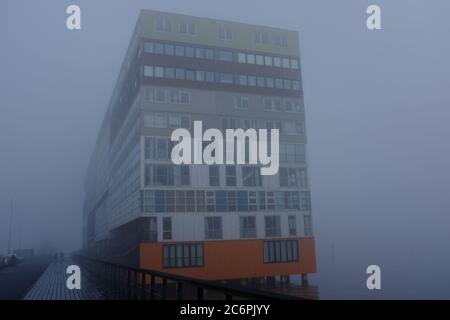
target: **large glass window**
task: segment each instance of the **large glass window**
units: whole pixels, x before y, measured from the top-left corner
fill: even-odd
[[[220,186],[220,175],[219,166],[209,166],[209,182],[210,186]]]
[[[298,240],[265,240],[264,243],[264,263],[272,263],[289,262],[293,262],[298,261],[299,256],[298,253]]]
[[[205,239],[221,239],[222,237],[222,218],[220,217],[205,217]]]
[[[233,82],[233,74],[231,73],[222,73],[218,74],[220,75],[220,82],[223,83],[232,84]]]
[[[171,244],[163,245],[163,268],[189,267],[198,267],[203,266],[203,260],[204,255],[203,244],[197,243],[186,243],[182,244]]]
[[[240,237],[243,238],[256,238],[256,217],[254,216],[246,216],[244,217],[240,217]]]
[[[246,63],[246,54],[244,53],[238,53],[237,58],[238,56],[238,62],[241,63]]]
[[[144,114],[144,126],[146,127],[161,128],[165,128],[167,125],[167,118],[165,113],[151,112],[153,113],[148,113]]]
[[[280,216],[265,216],[265,233],[266,237],[277,237],[281,236],[281,231]]]
[[[304,218],[304,228],[305,236],[311,236],[312,234],[312,222],[311,215],[305,215]]]
[[[163,240],[171,240],[172,238],[172,218],[170,217],[164,217],[163,220]]]
[[[296,236],[297,232],[296,231],[296,216],[294,215],[290,215],[292,216],[288,216],[288,221],[289,235],[292,236]]]
[[[234,166],[226,166],[226,186],[236,186],[236,167]]]
[[[233,53],[230,51],[226,51],[220,50],[219,53],[219,60],[226,61],[233,61]]]

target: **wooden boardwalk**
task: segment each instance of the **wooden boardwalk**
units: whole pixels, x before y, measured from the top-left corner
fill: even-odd
[[[68,265],[77,264],[69,257],[61,261],[53,261],[31,289],[25,296],[23,300],[97,300],[102,299],[102,296],[95,286],[89,280],[81,268],[81,290],[69,290],[66,285],[67,278],[71,275],[66,273]]]

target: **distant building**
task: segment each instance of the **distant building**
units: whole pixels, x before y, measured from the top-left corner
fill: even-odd
[[[316,271],[314,240],[312,233],[310,192],[307,176],[305,121],[301,77],[298,32],[275,28],[151,11],[142,11],[135,29],[101,128],[85,180],[84,229],[84,248],[92,254],[102,258],[141,267],[205,279],[229,279],[258,278],[312,273]],[[260,176],[258,167],[246,165],[227,166],[189,165],[174,166],[169,158],[173,144],[169,139],[173,129],[182,127],[192,130],[194,120],[202,120],[204,128],[280,128],[280,173],[273,176]]]

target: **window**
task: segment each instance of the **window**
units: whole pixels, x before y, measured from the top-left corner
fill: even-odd
[[[205,217],[205,239],[221,239],[222,237],[222,218],[220,217]]]
[[[154,46],[154,53],[157,54],[164,54],[164,45],[160,43],[155,43]]]
[[[158,19],[156,23],[156,30],[164,32],[170,32],[171,30],[171,22],[169,20],[165,19]]]
[[[219,53],[219,60],[224,61],[233,61],[233,53],[230,51],[224,51],[220,50]]]
[[[162,160],[169,159],[171,150],[168,150],[168,145],[169,141],[167,138],[151,137],[144,137],[144,153],[145,159],[150,160]]]
[[[203,191],[196,191],[195,193],[196,207],[196,211],[199,212],[204,212],[205,210],[205,192]]]
[[[307,186],[306,175],[306,170],[301,168],[280,168],[280,174],[279,172],[280,180],[280,186],[283,187],[300,187],[304,188]]]
[[[281,236],[280,216],[265,216],[265,231],[266,237],[277,237]]]
[[[213,82],[215,81],[215,77],[214,72],[209,72],[208,70],[205,74],[206,77],[206,81],[209,82]]]
[[[167,165],[157,164],[145,164],[145,186],[186,186],[190,185],[190,173],[189,166],[184,165],[184,166]],[[176,200],[182,201],[181,198]]]
[[[272,78],[266,78],[266,87],[269,88],[274,88],[274,79]]]
[[[205,57],[206,59],[210,59],[210,60],[214,59],[214,50],[210,49],[205,49]]]
[[[184,53],[184,48],[185,50],[184,46],[180,46],[178,44],[175,48],[175,55],[178,56],[182,56],[186,55]]]
[[[241,96],[239,97],[235,97],[235,107],[238,109],[248,109],[249,107],[249,99],[250,98]]]
[[[219,82],[224,83],[232,84],[233,82],[233,74],[231,73],[220,73],[220,78]]]
[[[166,115],[165,113],[161,113],[154,112],[150,113],[146,113],[144,116],[144,125],[145,127],[162,128],[166,128],[167,124],[167,120]]]
[[[256,86],[256,77],[254,76],[250,76],[249,74],[248,79],[248,85],[251,86]]]
[[[164,53],[167,55],[174,55],[174,50],[175,52],[174,45],[169,44],[165,44],[164,47]]]
[[[289,235],[292,236],[296,236],[296,216],[292,215],[290,216],[288,216],[288,221]]]
[[[232,212],[237,210],[237,202],[236,191],[228,191],[227,194],[227,208],[228,212]]]
[[[195,49],[192,47],[185,47],[185,56],[188,57],[192,58],[195,57]]]
[[[203,244],[197,243],[186,243],[182,244],[173,244],[163,245],[163,268],[189,267],[196,267],[203,266],[203,260],[204,255]]]
[[[193,70],[186,70],[185,72],[186,80],[194,81],[196,76],[195,75],[195,71]]]
[[[273,60],[273,65],[276,67],[281,67],[281,58],[279,57],[274,57]]]
[[[301,89],[300,85],[300,81],[294,80],[292,80],[292,88],[293,90],[297,90],[297,91]]]
[[[312,222],[311,215],[305,215],[304,218],[304,230],[305,236],[311,236],[312,234]]]
[[[256,64],[259,65],[264,65],[264,56],[260,55],[256,55]]]
[[[298,240],[268,240],[264,242],[264,263],[272,263],[289,262],[293,262],[298,261],[299,257],[298,250]]]
[[[187,115],[172,114],[170,115],[169,116],[169,127],[172,128],[185,128],[189,129],[190,127],[190,117]]]
[[[283,80],[281,79],[275,79],[275,88],[279,89],[283,89]]]
[[[297,59],[291,59],[291,68],[294,69],[299,69],[299,64]]]
[[[285,106],[284,110],[287,112],[293,112],[293,101],[289,100],[285,100]]]
[[[263,77],[257,77],[257,86],[260,87],[265,87],[265,78]]]
[[[290,59],[286,58],[283,58],[282,61],[282,67],[285,68],[290,68]]]
[[[164,71],[165,75],[165,78],[170,79],[176,78],[175,77],[175,69],[170,67],[166,67]]]
[[[248,207],[248,192],[246,191],[237,191],[237,211],[242,212],[247,212],[249,208]]]
[[[246,54],[244,53],[238,53],[237,56],[238,58],[238,62],[241,63],[246,63]]]
[[[196,48],[194,49],[195,53],[195,55],[194,53],[195,58],[199,58],[203,59],[205,56],[205,50],[202,48]]]
[[[215,191],[215,198],[216,212],[226,212],[227,210],[227,192],[225,191]]]
[[[260,32],[256,32],[255,35],[255,43],[258,44],[267,44],[268,42],[268,37],[267,33]]]
[[[238,80],[239,85],[247,85],[247,76],[245,75],[239,75]]]
[[[268,66],[272,66],[273,64],[273,58],[270,56],[266,56],[264,57],[265,63],[265,65]]]
[[[256,129],[257,129],[257,125],[256,120],[252,119],[243,119],[242,122],[242,129],[246,130],[251,128]]]
[[[283,85],[284,89],[289,90],[291,90],[292,86],[291,80],[286,79],[283,81]]]
[[[242,168],[242,172],[243,186],[250,187],[262,186],[261,179],[260,172],[259,167],[251,166],[243,166]]]
[[[176,79],[180,80],[184,80],[185,78],[185,70],[183,69],[176,69]]]
[[[145,97],[147,101],[153,102],[154,100],[155,95],[155,91],[154,88],[147,88],[145,92],[146,97]]]
[[[240,217],[240,237],[243,238],[256,238],[256,217],[254,216],[246,216],[244,217]]]
[[[154,53],[154,43],[150,42],[145,42],[144,45],[144,52],[150,53]]]
[[[143,190],[142,200],[142,204],[143,208],[142,207],[143,212],[154,212],[155,210],[155,198],[154,191],[148,190]]]
[[[311,209],[310,193],[307,191],[303,191],[300,193],[301,199],[301,210],[304,211],[310,211]]]
[[[275,110],[278,111],[282,111],[283,109],[283,101],[280,99],[275,99],[274,102]],[[279,128],[281,129],[281,125]]]
[[[234,166],[226,166],[226,186],[236,186],[236,167]]]
[[[163,240],[171,240],[172,238],[172,218],[168,217],[163,217]]]
[[[215,212],[215,193],[211,191],[207,191],[206,194],[206,211],[211,212]]]
[[[153,66],[144,66],[144,76],[147,77],[153,77],[154,73],[154,69]]]
[[[232,32],[231,28],[224,26],[220,26],[219,29],[219,38],[225,40],[232,40]]]
[[[283,128],[282,126],[283,132],[284,134],[291,135],[299,135],[303,134],[303,123],[299,121],[292,121],[288,120],[283,122]]]
[[[190,104],[191,102],[191,96],[189,92],[185,91],[180,91],[179,94],[179,98],[180,104]]]
[[[253,54],[247,54],[247,63],[250,64],[255,64],[255,55]]]
[[[285,36],[282,36],[278,35],[274,37],[274,45],[279,46],[286,47],[288,46],[287,39]]]
[[[183,34],[189,34],[194,35],[196,33],[195,30],[195,25],[192,23],[181,23],[179,26],[179,32]]]
[[[219,166],[209,166],[209,185],[212,186],[220,186],[220,173]]]
[[[162,78],[164,77],[164,68],[162,67],[155,67],[155,74],[154,72],[155,77]]]
[[[205,73],[206,72],[202,71],[197,70],[196,73],[195,80],[198,81],[204,81],[205,79]]]
[[[302,144],[289,144],[281,143],[280,146],[280,161],[282,162],[293,163],[304,163],[306,159],[305,148],[306,147]]]
[[[264,98],[264,109],[269,111],[273,110],[273,99],[271,98]]]

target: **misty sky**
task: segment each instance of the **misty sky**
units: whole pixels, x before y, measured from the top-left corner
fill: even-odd
[[[450,49],[450,1],[405,0],[401,1],[331,0],[254,0],[104,1],[96,0],[48,1],[0,0],[0,253],[7,251],[7,235],[11,198],[15,208],[13,247],[37,247],[50,240],[60,251],[80,248],[83,195],[82,184],[89,158],[140,9],[145,8],[299,30],[308,138],[308,157],[319,271],[313,278],[329,296],[350,297],[357,291],[364,297],[450,297],[450,171],[448,167],[450,160]],[[365,268],[370,264],[379,264],[382,269],[382,294],[365,291]],[[366,7],[374,2],[382,7],[382,31],[369,31],[366,27]],[[66,30],[66,6],[77,3],[82,8],[82,31]]]

